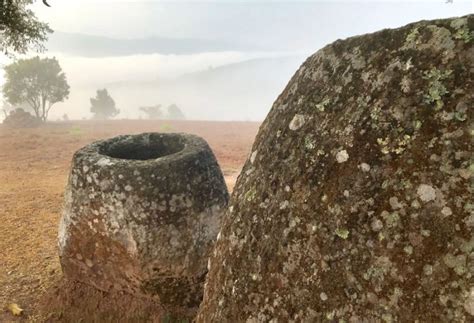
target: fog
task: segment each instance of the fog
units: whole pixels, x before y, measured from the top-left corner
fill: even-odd
[[[50,1],[51,9],[39,3],[32,7],[41,20],[48,22],[55,31],[46,45],[48,51],[41,56],[56,56],[67,76],[71,91],[69,99],[54,106],[49,119],[54,120],[66,114],[72,119],[91,118],[89,100],[98,88],[107,88],[122,112],[116,118],[140,118],[138,106],[160,104],[166,106],[175,102],[190,120],[263,120],[273,102],[305,58],[326,44],[337,39],[402,25],[419,20],[465,15],[473,12],[474,1],[456,1],[449,3],[442,1],[348,1],[344,2],[326,1],[286,2],[254,1],[211,1],[207,2],[187,1]],[[11,60],[3,56],[0,63],[8,64]],[[1,75],[0,86],[5,81]]]

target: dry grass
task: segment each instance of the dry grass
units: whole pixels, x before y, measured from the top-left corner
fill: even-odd
[[[112,121],[106,123],[82,122],[51,124],[35,129],[10,130],[0,126],[0,307],[4,307],[12,302],[17,303],[25,310],[22,318],[16,318],[4,310],[0,311],[0,322],[7,322],[19,320],[44,321],[46,313],[40,310],[39,304],[56,299],[64,301],[58,311],[73,310],[73,307],[80,308],[81,304],[74,301],[74,296],[92,300],[87,306],[108,306],[100,303],[100,295],[94,298],[95,291],[71,286],[72,294],[64,295],[60,289],[64,287],[56,249],[57,226],[61,212],[63,192],[66,183],[70,160],[74,151],[92,141],[120,134],[152,131],[165,132],[186,132],[200,135],[208,141],[220,164],[231,190],[240,169],[246,159],[259,126],[257,123],[218,122],[122,121]],[[52,320],[67,321],[67,313],[49,313]],[[124,299],[117,296],[115,304],[119,306]]]

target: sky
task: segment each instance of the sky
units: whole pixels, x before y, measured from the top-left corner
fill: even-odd
[[[420,20],[458,16],[474,13],[474,0],[455,0],[448,4],[445,0],[365,1],[258,1],[216,0],[212,1],[174,0],[163,1],[115,0],[48,0],[52,8],[45,7],[39,0],[32,8],[42,21],[48,22],[55,32],[47,46],[51,49],[43,56],[56,56],[67,75],[71,88],[71,98],[53,109],[52,115],[55,119],[66,113],[72,118],[89,118],[89,99],[97,88],[106,87],[114,93],[123,117],[138,117],[138,106],[143,105],[179,103],[189,118],[227,120],[262,120],[278,95],[304,59],[325,45],[338,39],[399,26]],[[145,39],[145,43],[159,43],[165,40],[192,41],[192,52],[173,52],[174,46],[168,47],[166,53],[143,48],[143,42],[131,43],[125,40]],[[109,44],[114,47],[104,56],[86,54],[102,44]],[[69,43],[84,47],[82,51],[69,48]],[[82,38],[79,42],[76,34],[96,36],[96,38]],[[292,57],[283,61],[270,60],[276,57]],[[218,80],[230,80],[228,88]],[[0,64],[9,63],[5,57],[0,57]],[[244,63],[255,59],[262,59],[251,64]],[[185,77],[193,73],[199,73],[194,78]],[[266,90],[258,95],[258,86]],[[213,68],[222,68],[210,73]],[[4,82],[0,75],[0,85]]]
[[[255,31],[266,32],[283,29],[287,24],[296,24],[302,27],[310,27],[312,32],[317,32],[314,27],[329,28],[334,30],[324,30],[330,36],[346,36],[359,32],[374,31],[381,28],[394,27],[422,18],[426,19],[462,15],[474,12],[474,0],[455,0],[447,4],[445,0],[359,1],[354,0],[336,1],[264,1],[248,0],[244,1],[232,0],[199,1],[187,0],[150,1],[128,0],[83,0],[77,1],[49,0],[52,7],[48,9],[39,2],[34,7],[39,17],[49,22],[54,30],[85,33],[123,38],[130,38],[156,35],[172,37],[225,38],[241,34],[247,36]],[[266,26],[262,26],[259,21],[269,22]],[[318,21],[317,25],[307,20]],[[291,14],[287,15],[289,7]]]

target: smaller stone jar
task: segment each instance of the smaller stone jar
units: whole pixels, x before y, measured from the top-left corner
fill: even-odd
[[[158,296],[162,304],[192,307],[198,305],[202,298],[203,283],[207,270],[208,257],[219,230],[222,216],[228,202],[228,193],[223,176],[214,155],[205,140],[194,135],[176,134],[144,133],[139,135],[124,135],[90,144],[75,153],[65,195],[65,204],[59,230],[59,252],[62,269],[67,278],[80,281],[105,291],[116,289],[134,294]]]

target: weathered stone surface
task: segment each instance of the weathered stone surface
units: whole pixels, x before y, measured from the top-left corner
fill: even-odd
[[[314,322],[319,321],[384,322],[471,322],[474,318],[473,154],[474,66],[474,15],[463,18],[421,22],[403,27],[335,42],[318,51],[303,64],[275,103],[259,132],[251,154],[238,181],[213,254],[198,322]]]
[[[210,248],[215,240],[228,199],[228,192],[220,169],[212,152],[204,140],[193,135],[145,133],[140,135],[122,136],[94,143],[79,150],[74,156],[68,184],[65,195],[65,208],[59,231],[59,247],[61,264],[66,277],[86,283],[106,291],[113,289],[123,290],[134,294],[159,296],[161,302],[166,305],[197,306],[202,298],[202,290]]]

